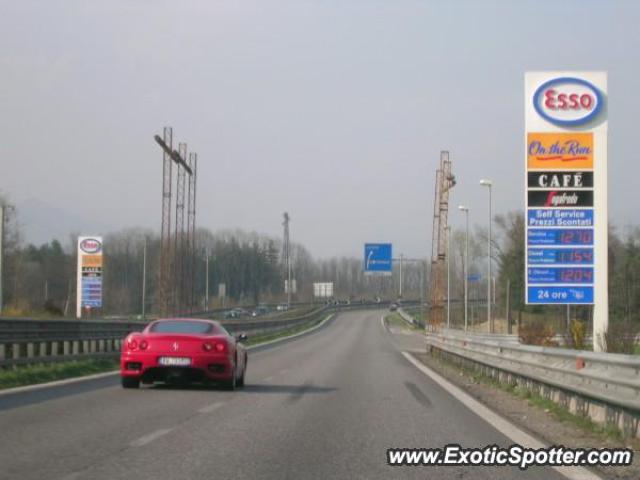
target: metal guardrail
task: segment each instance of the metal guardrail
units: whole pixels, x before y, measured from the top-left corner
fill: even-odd
[[[420,326],[419,325],[416,319],[406,312],[401,308],[397,308],[397,312],[403,319],[404,320],[412,325],[416,326]]]
[[[490,338],[486,335],[477,335],[444,328],[441,332],[426,332],[427,348],[462,359],[466,362],[490,369],[490,373],[501,380],[511,383],[524,383],[546,393],[549,398],[577,413],[589,416],[599,423],[610,423],[618,425],[625,431],[633,430],[632,435],[637,437],[640,412],[640,356],[582,351],[551,347],[542,347],[518,344],[511,339]]]
[[[427,335],[427,343],[447,351],[471,358],[516,374],[529,377],[560,388],[573,390],[583,395],[624,407],[640,411],[640,358],[632,355],[590,352],[550,347],[541,347],[487,339],[486,335],[482,338],[452,330],[444,330],[441,334],[431,333]]]
[[[0,367],[8,367],[22,364],[55,362],[81,358],[116,356],[120,353],[122,340],[131,332],[143,330],[149,322],[134,322],[95,320],[46,320],[24,319],[0,319]],[[224,320],[220,323],[231,333],[245,332],[250,335],[254,335],[266,332],[278,332],[307,324],[324,317],[327,313],[346,310],[369,308],[380,308],[387,305],[375,303],[359,303],[347,305],[322,305],[317,309],[307,314],[292,318],[277,318],[259,317],[248,319]]]
[[[483,339],[491,341],[496,341],[517,344],[521,344],[520,338],[518,334],[496,333],[488,333],[477,331],[471,331],[470,334],[472,334],[475,339]],[[557,345],[563,346],[567,346],[567,336],[562,334],[557,334],[549,339]],[[584,338],[584,342],[586,346],[592,346],[592,336],[587,334]],[[461,331],[458,329],[449,329],[452,331]]]

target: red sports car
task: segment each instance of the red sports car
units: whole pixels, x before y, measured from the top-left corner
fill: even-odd
[[[209,320],[176,318],[178,319],[160,319],[149,324],[143,331],[129,334],[123,342],[121,357],[121,379],[123,388],[139,388],[140,382],[145,383],[162,382],[173,383],[200,382],[204,383],[213,382],[222,383],[229,389],[243,386],[247,364],[247,352],[242,342],[247,340],[246,334],[230,335],[219,322]]]

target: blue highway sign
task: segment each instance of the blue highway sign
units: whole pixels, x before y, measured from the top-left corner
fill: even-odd
[[[391,275],[392,271],[392,244],[388,243],[365,243],[364,258],[364,268],[365,274]]]

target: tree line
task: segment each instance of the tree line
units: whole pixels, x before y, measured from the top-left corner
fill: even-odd
[[[284,288],[285,272],[280,238],[239,230],[211,231],[200,227],[196,233],[196,243],[194,296],[197,310],[242,304],[277,303],[286,299]],[[27,315],[39,312],[71,316],[75,308],[77,234],[41,245],[26,244],[20,230],[18,212],[10,211],[5,225],[3,282],[5,314]],[[159,250],[160,246],[158,233],[148,229],[130,228],[104,235],[103,315],[136,315],[142,311],[143,253],[146,244],[146,310],[152,313],[157,306]],[[511,318],[518,322],[535,314],[556,318],[558,329],[563,329],[565,306],[526,306],[524,302],[525,248],[524,242],[525,220],[521,210],[494,216],[493,257],[495,284],[494,310],[496,317],[507,317],[507,304]],[[395,267],[391,278],[369,277],[363,274],[362,258],[347,257],[316,259],[303,245],[292,243],[293,275],[297,288],[293,301],[312,301],[314,282],[333,282],[336,296],[342,300],[355,299],[393,298],[399,294],[399,269]],[[640,324],[640,227],[620,229],[609,227],[609,280],[611,321],[631,325]],[[482,302],[486,297],[487,230],[476,226],[469,234],[469,274],[482,280],[469,283],[469,299]],[[455,314],[458,322],[462,314],[460,305],[464,295],[464,274],[465,231],[455,228],[452,232],[450,254],[451,276],[451,297],[456,305]],[[405,298],[428,299],[429,264],[407,262],[404,266],[403,291]],[[572,307],[572,317],[588,323],[591,319],[592,308]],[[225,299],[221,299],[219,287],[225,285]],[[481,309],[477,308],[476,317],[481,318]],[[207,303],[206,283],[210,286]]]
[[[286,299],[283,281],[286,277],[282,255],[282,242],[279,238],[237,230],[214,232],[204,228],[196,230],[196,248],[194,262],[195,279],[193,289],[196,311],[225,306],[257,304],[261,302],[278,303]],[[72,234],[66,239],[55,240],[42,245],[24,243],[15,211],[5,224],[4,273],[4,315],[29,315],[40,312],[48,314],[74,316],[76,298],[77,238],[80,232]],[[103,307],[100,315],[135,315],[142,312],[143,254],[146,249],[146,270],[145,307],[147,312],[157,311],[160,249],[159,234],[149,229],[131,228],[103,235]],[[397,272],[390,278],[369,278],[363,274],[362,259],[345,257],[324,259],[315,259],[303,245],[293,243],[291,251],[294,278],[297,289],[293,296],[294,301],[313,301],[313,282],[333,282],[336,297],[345,300],[370,300],[376,297],[392,298],[397,292],[399,280]],[[404,295],[418,298],[425,281],[420,277],[426,273],[422,267],[406,265],[404,277]],[[223,283],[225,292],[224,301],[219,290]],[[207,301],[207,282],[209,287]]]

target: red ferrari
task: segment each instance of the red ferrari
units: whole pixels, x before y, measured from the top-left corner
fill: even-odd
[[[147,384],[155,382],[176,383],[198,382],[205,383],[213,382],[224,384],[229,390],[244,386],[247,363],[247,352],[243,343],[247,338],[246,334],[230,335],[219,322],[209,320],[191,319],[161,319],[151,323],[141,332],[135,332],[128,335],[123,342],[120,362],[122,386],[126,388],[138,388],[141,382]]]

